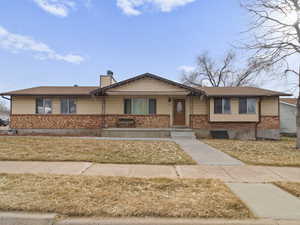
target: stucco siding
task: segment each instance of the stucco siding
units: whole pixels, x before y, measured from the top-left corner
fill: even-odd
[[[254,114],[239,114],[239,99],[237,98],[231,98],[231,113],[229,114],[215,114],[214,111],[214,100],[212,97],[210,100],[210,121],[215,122],[258,122],[259,120],[259,112],[258,114],[259,108],[259,101],[257,98],[256,105],[256,113]]]
[[[288,105],[284,103],[280,103],[280,130],[282,133],[286,133],[295,134],[296,132],[296,113],[297,111],[296,106]]]
[[[264,97],[262,98],[261,99],[261,115],[264,116],[278,116],[279,109],[278,100],[280,98],[276,97]]]

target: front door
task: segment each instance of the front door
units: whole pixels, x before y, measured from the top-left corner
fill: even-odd
[[[174,99],[173,104],[173,125],[176,126],[185,126],[185,100],[183,99]]]

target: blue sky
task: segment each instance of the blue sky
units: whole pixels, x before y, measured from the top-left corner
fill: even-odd
[[[99,75],[105,73],[109,69],[113,71],[117,80],[122,80],[141,73],[148,72],[154,73],[173,80],[180,80],[180,66],[194,66],[196,56],[204,51],[209,51],[213,57],[221,57],[240,36],[240,32],[244,30],[249,20],[245,12],[239,6],[239,0],[135,0],[12,0],[0,2],[0,92],[28,87],[46,85],[98,85]]]

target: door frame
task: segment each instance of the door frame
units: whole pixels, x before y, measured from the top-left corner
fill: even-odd
[[[172,121],[172,125],[173,127],[177,127],[186,126],[186,112],[187,114],[186,109],[186,99],[184,98],[173,98],[172,105],[172,114],[173,116]],[[184,121],[183,124],[176,124],[175,119],[175,112],[176,114],[175,110],[176,102],[179,101],[183,102],[184,107],[183,108],[184,113],[183,120]]]

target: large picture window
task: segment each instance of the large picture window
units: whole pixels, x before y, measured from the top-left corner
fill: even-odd
[[[64,114],[75,114],[76,112],[76,104],[75,99],[71,98],[63,98],[65,99],[61,99],[61,113]]]
[[[138,98],[127,98],[129,99],[124,99],[124,114],[142,115],[155,114],[156,114],[156,99]]]
[[[230,98],[215,98],[214,101],[214,113],[217,114],[230,114],[231,112],[231,103]]]
[[[257,102],[256,98],[240,98],[239,101],[239,113],[242,114],[255,114],[256,112],[256,104],[257,106],[256,100]]]
[[[39,114],[51,114],[52,112],[52,100],[47,98],[37,98],[36,101],[36,113]]]

